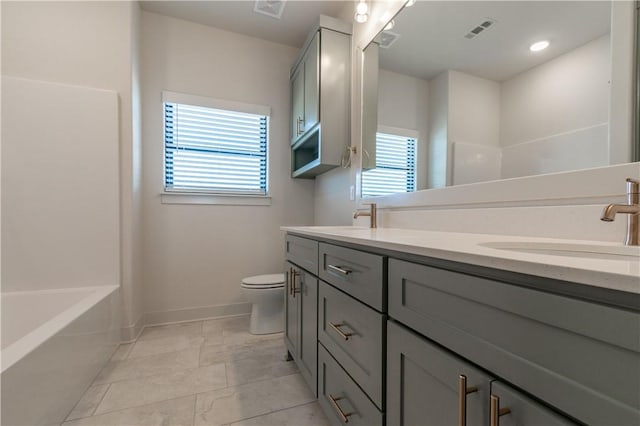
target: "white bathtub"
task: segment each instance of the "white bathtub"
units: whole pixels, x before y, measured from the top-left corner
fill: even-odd
[[[2,293],[1,310],[1,422],[2,426],[19,425],[47,425],[60,424],[107,361],[119,343],[118,286],[91,287],[37,291]]]

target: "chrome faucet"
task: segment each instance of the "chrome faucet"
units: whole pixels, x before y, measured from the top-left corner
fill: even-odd
[[[624,245],[636,246],[640,245],[640,181],[628,177],[626,180],[627,204],[609,204],[603,211],[601,218],[602,221],[612,222],[617,214],[621,213],[628,215],[627,220],[627,230]]]
[[[369,212],[359,211],[355,211],[353,215],[354,220],[360,216],[370,216],[370,228],[377,228],[377,206],[375,203],[371,203],[370,206],[370,210]]]

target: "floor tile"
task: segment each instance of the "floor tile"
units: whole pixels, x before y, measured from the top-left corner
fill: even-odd
[[[199,358],[200,348],[197,347],[180,351],[142,357],[136,357],[114,362],[112,361],[106,365],[94,381],[95,384],[106,383],[110,383],[125,380],[129,380],[187,369],[197,368],[199,363]],[[215,364],[213,361],[207,365]]]
[[[298,372],[296,364],[292,361],[285,361],[283,357],[279,359],[264,359],[259,356],[254,357],[234,360],[225,363],[227,370],[227,379],[229,386],[259,381],[293,374]]]
[[[101,403],[96,410],[96,414],[143,405],[151,403],[226,387],[227,383],[224,363],[210,366],[179,371],[170,373],[147,377],[141,379],[118,382],[111,384]]]
[[[175,335],[164,337],[140,341],[137,341],[129,354],[128,359],[144,356],[149,356],[164,353],[175,352],[187,349],[199,348],[205,339],[201,336],[191,336]]]
[[[224,362],[255,357],[262,357],[263,359],[272,360],[283,359],[286,353],[286,348],[282,339],[263,340],[257,344],[254,342],[245,342],[236,344],[224,345],[205,345],[201,348],[200,355],[200,366],[209,365],[220,362]]]
[[[113,361],[118,361],[126,359],[134,345],[134,343],[124,343],[126,344],[121,344],[117,349],[112,356],[110,360]]]
[[[311,403],[279,411],[245,420],[237,422],[231,424],[231,426],[329,426],[330,423],[317,402]]]
[[[195,421],[195,426],[214,425],[222,425],[310,402],[315,398],[299,373],[288,376],[209,392],[198,395],[196,400]]]
[[[63,426],[161,426],[169,425],[172,426],[191,426],[193,421],[195,395],[182,398],[175,399],[109,413],[81,419],[75,421],[65,422]]]
[[[202,331],[204,335],[217,334],[222,334],[224,330],[231,330],[240,331],[249,329],[250,319],[250,315],[239,316],[208,320],[203,321],[203,326]]]
[[[72,420],[84,417],[87,417],[92,415],[102,400],[109,386],[108,384],[101,385],[92,385],[85,393],[69,415],[68,415],[66,420]]]
[[[281,339],[285,338],[283,333],[278,333],[262,335],[254,335],[248,332],[248,328],[245,330],[225,330],[223,333],[223,344],[236,344],[248,342],[259,342],[268,340]]]
[[[163,338],[174,336],[200,336],[202,333],[202,321],[196,321],[194,322],[190,322],[166,325],[146,327],[138,339],[138,341],[143,341],[152,339]]]

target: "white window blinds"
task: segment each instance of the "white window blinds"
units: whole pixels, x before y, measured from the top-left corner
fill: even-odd
[[[183,191],[263,195],[267,193],[267,160],[268,116],[264,115],[225,110],[164,101],[165,168],[165,191]]]
[[[416,180],[416,139],[404,136],[382,133],[376,133],[376,168],[362,173],[362,197],[380,196],[401,192],[415,192]]]

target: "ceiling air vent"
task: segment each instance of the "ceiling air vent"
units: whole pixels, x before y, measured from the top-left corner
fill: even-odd
[[[495,20],[489,18],[485,18],[481,23],[469,31],[464,37],[468,39],[472,39],[476,37],[496,24]]]
[[[380,34],[379,43],[379,47],[383,48],[387,48],[391,47],[392,44],[395,43],[400,36],[399,34],[389,31],[384,31]]]
[[[255,12],[269,16],[273,18],[280,19],[282,15],[286,0],[256,0],[254,8],[254,12]]]

